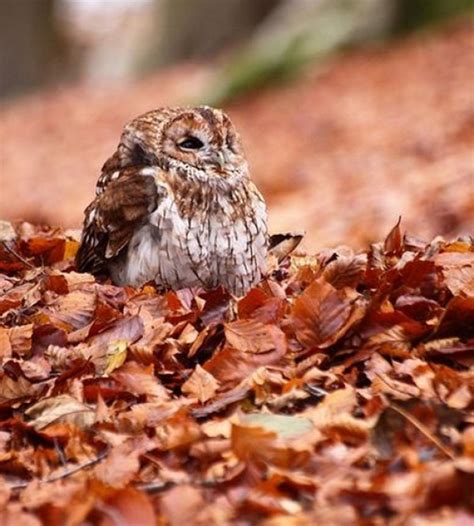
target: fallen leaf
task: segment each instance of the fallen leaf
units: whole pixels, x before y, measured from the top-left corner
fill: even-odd
[[[338,256],[335,260],[330,262],[323,270],[322,277],[330,284],[337,289],[340,289],[346,287],[356,287],[362,279],[365,273],[367,265],[367,258],[366,254],[360,254],[356,256]]]
[[[83,327],[91,321],[93,317],[96,303],[96,296],[93,291],[89,292],[77,290],[60,296],[51,303],[43,312],[53,323],[76,329]]]
[[[103,374],[109,374],[121,366],[122,366],[125,361],[127,356],[128,342],[125,340],[116,340],[109,343],[107,347],[106,358],[106,366]]]
[[[454,296],[464,294],[468,296],[474,296],[474,252],[443,252],[433,257],[436,266],[441,267],[444,280],[446,285]]]
[[[384,242],[384,250],[388,255],[399,254],[402,248],[402,236],[400,226],[401,222],[401,218],[400,216],[397,223],[392,229],[387,236]]]
[[[291,321],[298,339],[303,345],[324,348],[331,346],[341,338],[357,323],[362,319],[365,313],[365,308],[360,296],[356,293],[347,288],[338,290],[321,278],[312,283],[295,301],[291,310]]]
[[[140,456],[146,452],[156,447],[156,442],[146,437],[127,440],[120,444],[111,448],[105,459],[94,468],[94,474],[97,479],[103,483],[114,488],[123,488],[132,481],[139,471],[140,463]]]
[[[28,324],[24,325],[21,325],[9,328],[0,328],[0,357],[10,357],[14,353],[21,356],[28,357],[30,353],[32,345],[33,324]]]
[[[251,353],[263,353],[274,350],[283,352],[286,348],[286,339],[285,335],[278,327],[271,325],[265,325],[259,322],[251,320],[240,320],[225,325],[224,328],[226,339],[231,346],[244,352]]]
[[[279,437],[285,439],[299,436],[313,429],[313,425],[309,419],[292,416],[266,413],[251,413],[249,414],[241,415],[238,421],[244,425],[259,427],[274,432]]]
[[[68,521],[72,524],[197,524],[328,525],[407,521],[407,517],[421,523],[460,518],[455,510],[468,510],[474,465],[473,402],[474,328],[470,281],[473,245],[468,238],[449,242],[439,237],[428,243],[401,234],[398,224],[386,240],[357,255],[347,246],[324,249],[313,255],[293,254],[280,264],[273,257],[271,274],[239,300],[220,289],[209,291],[197,288],[161,294],[151,282],[139,288],[119,287],[87,274],[71,272],[72,260],[47,261],[73,256],[78,235],[20,223],[10,244],[18,255],[0,250],[0,263],[10,270],[0,277],[0,504],[3,521],[37,520],[57,526]]]
[[[149,401],[159,400],[163,401],[169,398],[168,393],[159,380],[154,374],[154,370],[153,365],[146,366],[133,361],[129,361],[123,365],[113,373],[113,377],[129,391],[134,394],[139,395],[146,395]]]
[[[181,387],[181,391],[185,394],[195,397],[202,403],[206,402],[214,396],[219,386],[219,382],[208,372],[198,364],[189,378]]]
[[[26,410],[25,415],[29,418],[29,423],[37,429],[42,429],[53,423],[66,422],[71,423],[81,428],[86,429],[90,427],[95,421],[95,412],[89,407],[69,395],[65,394],[50,398],[45,398],[35,404]]]
[[[157,522],[157,518],[151,500],[146,494],[131,487],[127,487],[119,490],[104,498],[96,507],[103,515],[103,519],[100,524],[103,526],[117,526],[117,519],[119,519],[119,524],[138,526],[156,526]]]
[[[192,524],[199,525],[198,518],[199,514],[205,507],[205,501],[203,496],[197,488],[187,485],[183,485],[170,489],[160,500],[160,508],[165,519],[170,526],[182,526],[188,524]]]

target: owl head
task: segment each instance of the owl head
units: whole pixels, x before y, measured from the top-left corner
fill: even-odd
[[[239,135],[228,116],[220,110],[205,106],[192,108],[166,108],[154,110],[138,117],[125,126],[118,149],[118,155],[122,167],[137,165],[158,166],[165,170],[172,168],[178,171],[182,177],[195,178],[201,180],[242,178],[249,174]]]

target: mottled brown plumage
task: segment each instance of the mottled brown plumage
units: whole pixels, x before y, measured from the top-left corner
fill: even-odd
[[[265,271],[267,250],[267,227],[266,208],[262,196],[250,179],[239,136],[230,120],[222,111],[207,107],[191,108],[165,108],[149,112],[133,120],[125,127],[117,150],[105,164],[97,184],[96,197],[86,210],[82,242],[76,259],[78,270],[96,273],[109,273],[116,284],[138,286],[150,280],[165,288],[176,289],[195,286],[210,288],[222,285],[235,294],[242,294],[260,279]]]

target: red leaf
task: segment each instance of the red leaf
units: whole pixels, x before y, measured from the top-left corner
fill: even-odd
[[[27,241],[22,243],[22,251],[29,256],[42,256],[45,263],[52,264],[62,260],[65,254],[66,240],[62,238],[49,238],[35,237],[37,238],[32,238]]]
[[[238,302],[238,315],[239,319],[253,319],[260,322],[277,324],[283,317],[285,312],[285,302],[280,298],[270,296],[260,289],[256,288],[250,290],[248,294]]]

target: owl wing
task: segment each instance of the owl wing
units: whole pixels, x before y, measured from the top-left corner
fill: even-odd
[[[86,209],[83,230],[82,241],[76,256],[76,266],[78,271],[96,274],[106,272],[108,260],[118,255],[123,248],[127,246],[136,228],[145,223],[150,214],[155,210],[158,202],[158,192],[154,177],[143,174],[143,168],[133,167],[115,173],[100,190],[93,201]],[[99,181],[104,180],[104,174]]]

